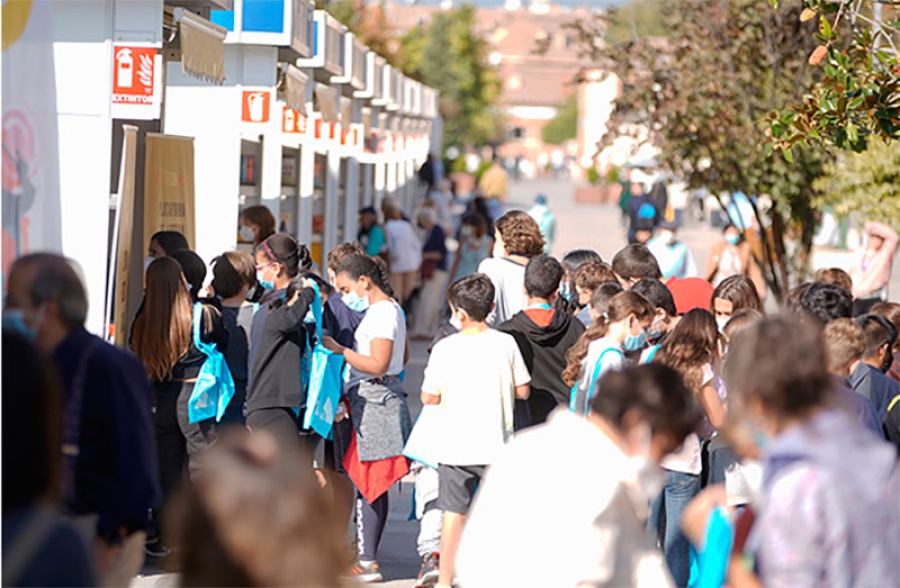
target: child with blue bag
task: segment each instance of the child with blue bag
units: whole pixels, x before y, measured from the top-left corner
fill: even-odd
[[[257,282],[266,292],[260,302],[260,309],[254,317],[251,329],[250,369],[246,405],[247,424],[251,430],[266,430],[282,443],[297,443],[301,434],[300,416],[306,407],[306,393],[301,377],[301,360],[307,345],[307,333],[304,322],[315,296],[311,281],[301,277],[300,271],[313,267],[309,250],[287,234],[276,234],[265,240],[258,248],[256,254]],[[304,431],[302,435],[308,452],[314,452],[319,437]]]
[[[655,309],[643,296],[627,290],[612,297],[603,313],[595,317],[592,325],[566,355],[568,362],[562,378],[571,387],[570,410],[580,415],[586,415],[592,397],[597,393],[596,384],[607,371],[626,367],[625,352],[638,350],[646,345],[646,330],[653,320]]]

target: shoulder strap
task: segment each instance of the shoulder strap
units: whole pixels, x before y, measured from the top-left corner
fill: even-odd
[[[192,338],[194,346],[200,349],[201,344],[200,335],[200,331],[202,327],[202,313],[203,311],[201,303],[198,302],[194,304],[192,311]]]
[[[614,352],[623,357],[624,356],[620,350],[613,347],[610,347],[602,351],[597,360],[592,374],[586,394],[585,403],[585,414],[587,414],[588,408],[588,404],[592,397],[592,393],[597,382],[602,365],[602,360],[605,355],[610,352]]]
[[[321,342],[323,335],[322,329],[323,315],[323,305],[321,293],[317,283],[311,279],[312,287],[315,293],[315,296],[311,306],[312,313],[315,321],[315,328],[317,341]]]
[[[900,395],[896,395],[890,402],[887,409],[887,412],[890,412],[894,407],[900,403]]]
[[[82,354],[74,374],[66,405],[66,411],[64,419],[64,434],[62,452],[67,466],[66,497],[69,502],[75,501],[75,486],[74,481],[76,461],[80,451],[80,435],[83,401],[86,386],[87,370],[90,359],[99,341],[91,336],[90,341]]]
[[[650,363],[653,359],[661,347],[661,344],[657,344],[652,347],[650,352],[647,357],[645,363]]]

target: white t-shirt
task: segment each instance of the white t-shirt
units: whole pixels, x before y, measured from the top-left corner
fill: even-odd
[[[411,223],[403,220],[388,220],[385,224],[385,231],[390,254],[390,271],[396,273],[402,273],[419,271],[422,261],[422,245]]]
[[[676,451],[664,457],[660,464],[664,468],[668,470],[696,475],[701,473],[702,468],[700,436],[696,434],[690,434],[685,440],[680,448]],[[701,387],[711,384],[715,384],[715,375],[711,366],[707,364],[701,368],[702,374],[701,378],[702,380]]]
[[[609,337],[604,337],[591,342],[588,348],[588,352],[582,364],[582,374],[578,384],[579,393],[587,392],[595,372],[598,361],[600,361],[600,369],[594,384],[608,371],[623,369],[626,365],[625,357],[620,344],[616,340]]]
[[[362,355],[371,356],[371,342],[376,339],[387,339],[394,342],[390,363],[386,375],[398,375],[403,371],[406,340],[406,326],[404,314],[400,306],[393,300],[377,302],[371,305],[356,330],[355,337],[354,351]],[[352,385],[375,377],[370,374],[366,374],[351,367],[348,373],[348,385]]]
[[[527,299],[524,289],[524,280],[525,266],[506,258],[488,258],[483,260],[479,266],[478,271],[487,275],[491,280],[495,288],[495,307],[486,320],[489,325],[496,326],[505,322],[525,307]]]
[[[644,520],[648,509],[648,501],[637,488],[634,466],[621,449],[586,419],[557,408],[546,423],[520,433],[502,450],[482,481],[464,529],[458,554],[457,567],[460,585],[470,588],[493,588],[499,586],[557,587],[591,586],[639,586],[666,587],[673,585],[658,550],[646,531]],[[497,565],[509,561],[514,565]]]
[[[435,345],[425,371],[422,389],[425,393],[441,396],[439,425],[443,430],[446,441],[434,455],[440,463],[454,465],[489,465],[513,433],[513,412],[515,387],[529,384],[531,378],[515,340],[511,335],[492,330],[475,334],[456,334],[442,340]]]

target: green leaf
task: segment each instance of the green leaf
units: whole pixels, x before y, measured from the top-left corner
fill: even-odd
[[[849,142],[853,144],[857,143],[859,138],[858,134],[858,130],[855,124],[851,121],[849,121],[846,126],[846,131]]]
[[[787,162],[793,164],[794,162],[793,152],[793,148],[791,147],[788,147],[782,151],[784,157]]]
[[[779,5],[779,0],[768,0],[769,4],[773,9],[777,9]]]
[[[823,14],[820,19],[819,30],[821,34],[825,39],[830,40],[834,39],[833,31],[827,17]]]

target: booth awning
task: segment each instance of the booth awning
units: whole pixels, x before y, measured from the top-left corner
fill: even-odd
[[[337,99],[337,93],[335,89],[325,86],[321,84],[317,84],[315,90],[315,98],[318,111],[322,113],[324,122],[339,122],[339,109]]]
[[[306,110],[306,90],[309,77],[298,68],[292,65],[288,65],[284,70],[282,89],[285,102],[288,108],[298,111],[305,116],[308,116]]]
[[[224,40],[227,33],[226,29],[182,8],[175,8],[174,13],[174,19],[179,28],[182,70],[183,74],[221,85],[225,80],[224,57]]]

